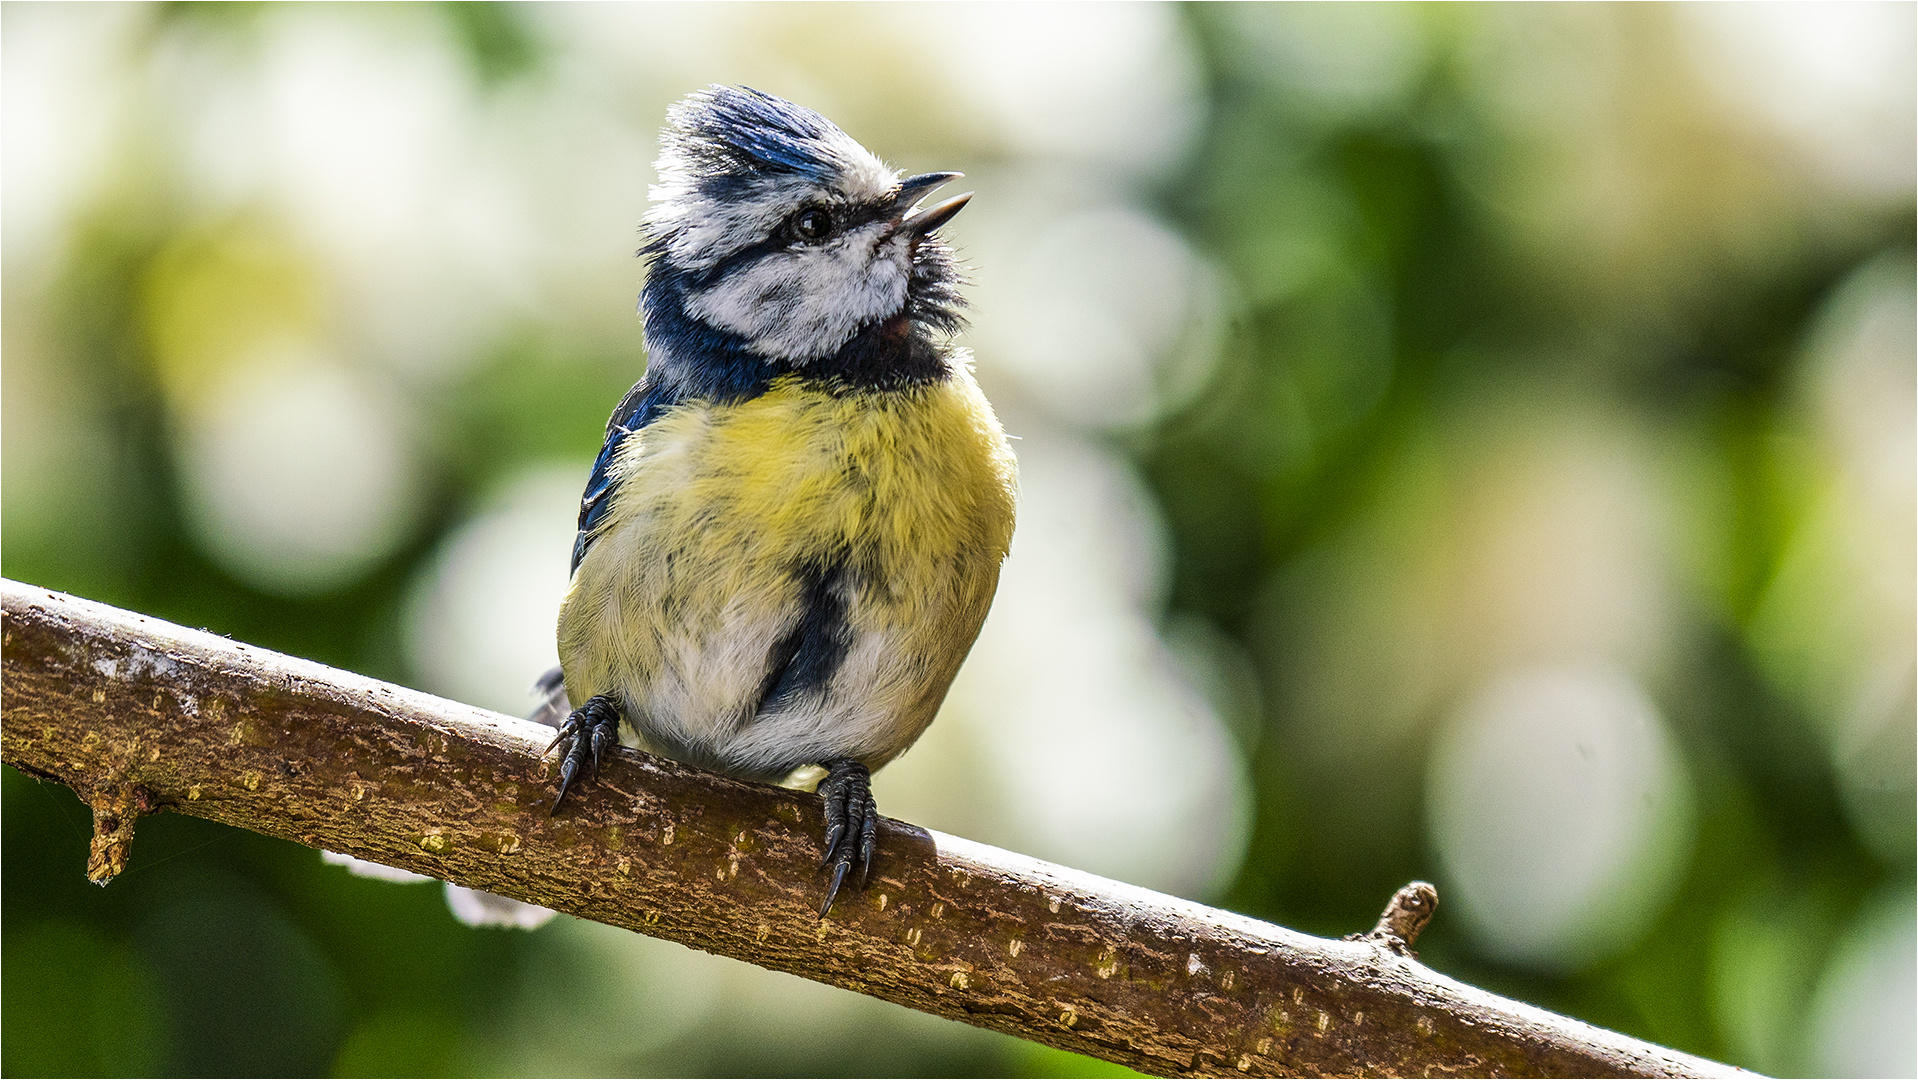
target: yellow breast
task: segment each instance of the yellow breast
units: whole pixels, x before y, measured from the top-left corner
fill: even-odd
[[[661,418],[632,445],[615,471],[628,505],[614,509],[665,511],[711,543],[793,558],[840,548],[887,565],[980,547],[1001,559],[1011,532],[1014,466],[998,422],[970,377],[962,377],[912,390],[834,395],[785,378],[757,398],[732,406],[687,409]]]

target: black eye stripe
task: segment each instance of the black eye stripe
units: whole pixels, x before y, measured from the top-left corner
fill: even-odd
[[[845,205],[836,209],[835,220],[840,231],[847,231],[858,228],[886,216],[891,210],[890,202],[876,204],[869,203]]]
[[[703,289],[712,286],[739,268],[772,254],[788,250],[795,246],[795,241],[788,230],[792,215],[788,215],[766,238],[731,253],[708,269],[686,274],[686,281],[693,289]],[[854,230],[886,217],[891,213],[891,202],[876,203],[836,204],[827,208],[834,218],[834,235]]]
[[[731,253],[708,269],[687,275],[689,283],[696,289],[704,289],[718,282],[737,269],[755,262],[769,255],[787,250],[793,244],[786,234],[783,222],[779,229],[767,238]]]

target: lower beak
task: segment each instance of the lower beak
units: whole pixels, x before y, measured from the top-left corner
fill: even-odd
[[[917,237],[924,237],[948,221],[964,207],[973,195],[971,191],[956,196],[906,218],[901,222],[901,228]]]

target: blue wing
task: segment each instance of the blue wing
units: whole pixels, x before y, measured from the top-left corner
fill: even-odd
[[[575,571],[593,541],[593,531],[612,507],[616,485],[610,471],[625,440],[646,427],[667,409],[693,398],[718,403],[744,400],[765,392],[776,372],[774,364],[750,352],[741,335],[713,328],[686,315],[680,290],[684,285],[684,274],[656,263],[641,294],[649,356],[647,374],[629,390],[610,418],[604,442],[584,491],[572,562]],[[697,361],[674,362],[673,357],[695,357]]]
[[[626,440],[649,424],[668,408],[682,400],[677,384],[663,380],[655,380],[650,374],[632,387],[621,401],[609,420],[605,439],[583,493],[571,567],[575,572],[592,542],[594,531],[612,507],[616,486],[612,473],[612,466]]]

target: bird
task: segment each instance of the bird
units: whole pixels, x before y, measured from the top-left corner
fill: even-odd
[[[962,267],[937,230],[968,204],[971,192],[925,207],[924,198],[962,173],[900,174],[816,111],[753,88],[713,85],[670,106],[641,233],[647,270],[639,301],[647,363],[643,375],[614,409],[581,500],[571,575],[558,620],[559,667],[539,683],[560,762],[556,812],[576,778],[617,742],[734,777],[775,784],[808,767],[823,769],[825,894],[818,915],[825,919],[850,876],[863,888],[874,858],[879,817],[869,778],[913,744],[934,718],[990,607],[1014,528],[1018,469],[1005,432],[973,376],[971,355],[951,340],[963,327]]]

